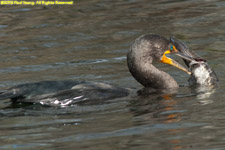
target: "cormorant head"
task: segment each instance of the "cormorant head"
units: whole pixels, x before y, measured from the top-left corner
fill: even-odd
[[[184,67],[180,64],[174,60],[166,56],[168,54],[177,53],[179,52],[174,45],[172,45],[169,47],[171,48],[165,51],[160,59],[161,62],[164,63],[171,65],[187,73],[187,74],[191,74],[191,72],[189,71]]]

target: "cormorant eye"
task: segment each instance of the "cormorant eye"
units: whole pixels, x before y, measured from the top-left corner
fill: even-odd
[[[170,51],[173,51],[173,46],[171,44]]]
[[[170,52],[173,52],[174,50],[173,45],[171,45],[170,48]]]

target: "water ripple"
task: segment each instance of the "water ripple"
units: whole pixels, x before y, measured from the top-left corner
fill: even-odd
[[[106,59],[102,59],[88,60],[74,61],[62,62],[58,62],[51,64],[33,65],[27,65],[16,67],[1,68],[0,71],[1,74],[5,73],[5,74],[9,73],[26,72],[31,72],[42,71],[50,69],[56,69],[61,68],[67,66],[73,66],[73,67],[81,65],[85,65],[96,64],[109,62],[113,63],[114,62],[125,60],[127,58],[124,56],[120,57],[118,57]]]
[[[170,124],[160,124],[148,125],[144,125],[136,127],[134,127],[118,130],[109,132],[97,133],[80,134],[66,137],[62,138],[55,139],[47,142],[64,142],[79,141],[90,140],[94,140],[113,137],[127,136],[136,135],[145,134],[150,132],[151,133],[157,132],[170,129],[192,128],[193,127],[204,126],[208,124],[206,123],[172,123]]]

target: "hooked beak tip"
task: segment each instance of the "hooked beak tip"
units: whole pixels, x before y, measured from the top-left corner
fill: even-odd
[[[167,57],[166,54],[170,54],[171,52],[171,50],[168,50],[164,52],[163,56],[162,56],[160,61],[163,63],[165,63],[173,66],[179,69],[184,71],[185,72],[190,75],[192,73],[189,71],[184,67],[180,64],[174,60],[170,58]]]

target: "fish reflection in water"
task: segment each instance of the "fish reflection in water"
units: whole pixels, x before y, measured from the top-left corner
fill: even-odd
[[[128,52],[127,61],[129,70],[134,78],[145,87],[144,90],[139,91],[139,95],[152,94],[148,89],[154,89],[155,93],[153,94],[161,93],[176,93],[179,86],[173,78],[167,73],[160,70],[153,66],[152,62],[156,60],[172,65],[188,73],[191,72],[191,76],[188,83],[197,84],[201,87],[210,87],[216,85],[218,80],[215,73],[208,65],[205,59],[198,56],[192,51],[189,50],[185,44],[174,38],[168,39],[159,35],[153,34],[149,34],[147,35],[143,35],[136,39]],[[0,99],[11,99],[15,103],[21,102],[24,103],[36,103],[53,106],[69,106],[77,104],[90,104],[107,100],[128,96],[130,93],[129,89],[122,88],[104,83],[72,81],[41,81],[43,82],[25,84],[19,85],[11,88],[0,93]],[[189,71],[173,60],[164,55],[176,51],[178,50],[177,55],[182,58],[188,67]],[[170,46],[171,42],[174,49],[167,50]]]

